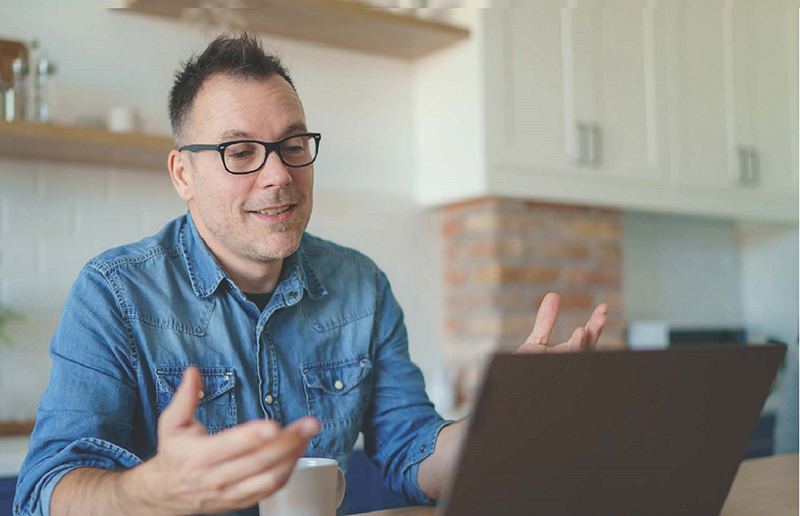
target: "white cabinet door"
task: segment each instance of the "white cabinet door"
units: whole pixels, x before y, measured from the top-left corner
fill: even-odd
[[[765,195],[797,198],[798,154],[798,5],[790,0],[751,0],[747,2],[739,2],[732,8],[735,28],[734,39],[740,39],[735,46],[734,60],[741,63],[742,74],[737,74],[735,86],[746,94],[748,111],[742,121],[744,142],[752,152],[750,179],[746,187],[753,188]]]
[[[529,175],[533,173],[562,174],[572,169],[573,164],[566,152],[565,133],[564,118],[564,88],[561,66],[561,8],[565,3],[560,0],[545,0],[535,2],[521,1],[513,2],[510,8],[487,9],[483,12],[486,85],[487,152],[490,174],[499,169],[518,175]]]
[[[601,181],[616,177],[626,180],[651,179],[659,176],[661,148],[665,146],[665,133],[658,121],[659,111],[665,110],[663,68],[658,68],[656,38],[663,38],[663,23],[658,22],[655,9],[644,9],[646,1],[632,0],[623,7],[585,7],[580,2],[560,0],[514,1],[511,8],[485,10],[483,18],[487,97],[487,155],[490,169],[560,176],[566,180]]]
[[[666,29],[665,45],[667,81],[667,122],[669,129],[671,177],[675,184],[682,188],[702,188],[727,191],[734,187],[737,176],[738,163],[736,159],[737,136],[733,108],[735,102],[733,89],[732,64],[730,60],[733,28],[730,19],[723,16],[722,2],[685,0],[673,0],[671,7],[664,10]]]
[[[577,139],[573,155],[585,165],[599,170],[601,178],[617,177],[633,182],[656,179],[660,174],[660,149],[665,143],[663,125],[659,123],[659,116],[664,109],[663,66],[658,67],[663,57],[656,54],[664,47],[655,43],[664,37],[662,21],[657,10],[648,6],[647,1],[607,2],[573,0],[564,12],[562,55],[565,81],[565,122],[572,120]]]

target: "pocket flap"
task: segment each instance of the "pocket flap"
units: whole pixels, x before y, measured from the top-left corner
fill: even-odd
[[[203,395],[199,402],[201,405],[212,401],[235,387],[235,376],[233,368],[219,367],[198,367],[202,377],[202,386]],[[170,399],[177,389],[181,382],[186,367],[159,367],[156,371],[159,391],[169,394]]]
[[[302,370],[304,380],[306,387],[320,389],[330,395],[343,395],[350,391],[368,375],[371,369],[371,361],[365,356],[336,362],[323,362],[303,365]]]

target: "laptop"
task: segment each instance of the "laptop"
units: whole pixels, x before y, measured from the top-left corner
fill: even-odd
[[[451,475],[436,516],[682,516],[719,515],[785,353],[785,344],[754,346],[733,345],[685,347],[643,351],[597,351],[581,353],[523,355],[497,354],[492,358],[463,443],[458,467]]]

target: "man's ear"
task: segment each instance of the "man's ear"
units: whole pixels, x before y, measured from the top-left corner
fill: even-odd
[[[185,156],[178,150],[172,150],[168,157],[168,166],[172,182],[175,189],[181,199],[187,202],[191,201],[193,197],[193,175],[194,169],[189,158]]]

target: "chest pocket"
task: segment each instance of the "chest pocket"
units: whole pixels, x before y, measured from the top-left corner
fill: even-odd
[[[235,372],[233,368],[223,367],[198,367],[202,377],[202,394],[195,417],[203,424],[208,432],[212,434],[236,425],[237,421],[237,409],[235,393]],[[185,366],[157,367],[156,373],[157,379],[157,404],[159,415],[172,400],[174,394],[181,382]]]
[[[312,447],[324,451],[334,453],[348,452],[352,447],[363,422],[364,414],[369,403],[371,388],[369,377],[372,366],[367,356],[363,355],[344,360],[323,362],[303,365],[302,370],[308,413],[316,417],[322,424],[322,430],[311,442]]]

